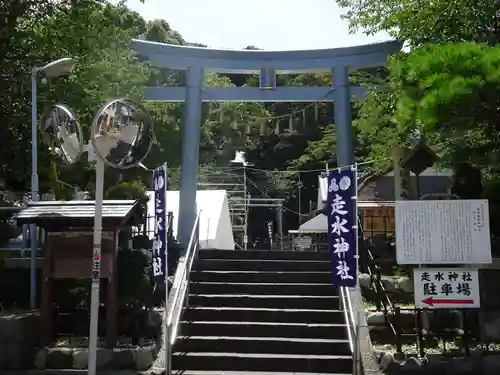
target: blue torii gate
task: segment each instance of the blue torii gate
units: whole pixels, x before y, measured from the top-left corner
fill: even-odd
[[[355,69],[385,65],[388,55],[401,51],[402,42],[392,41],[353,47],[317,50],[291,51],[220,50],[172,45],[141,40],[133,40],[133,47],[138,54],[146,58],[156,67],[187,71],[186,87],[146,87],[144,92],[146,100],[155,101],[180,102],[185,101],[185,115],[182,133],[182,166],[179,209],[178,240],[183,246],[187,246],[196,215],[197,172],[199,161],[199,151],[201,120],[201,105],[203,101],[303,102],[334,101],[334,123],[337,128],[338,143],[335,150],[338,166],[350,165],[353,160],[353,140],[351,125],[351,99],[362,98],[365,94],[365,89],[361,87],[348,86],[349,68]],[[271,91],[253,87],[216,87],[204,88],[204,72],[243,74],[259,74],[263,67],[274,67],[279,74],[293,74],[332,71],[332,86],[320,87],[277,87]]]

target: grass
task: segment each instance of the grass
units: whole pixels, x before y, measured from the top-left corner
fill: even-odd
[[[372,301],[364,301],[364,307],[365,311],[372,311],[376,310],[376,304]],[[415,307],[415,305],[413,304],[403,303],[399,303],[395,305],[399,307],[402,309],[414,309]]]
[[[437,345],[431,345],[425,347],[425,353],[439,354],[448,353],[458,353],[463,352],[463,349],[454,342],[444,342],[440,341]],[[376,342],[372,342],[375,351],[390,352],[396,352],[396,346],[392,344],[385,344]],[[402,347],[402,352],[406,354],[416,354],[419,352],[418,345],[415,341],[411,343],[403,344]],[[488,351],[493,352],[500,352],[500,344],[490,344],[488,347]],[[471,350],[480,351],[486,351],[485,345],[471,344]],[[446,347],[446,350],[443,348]]]

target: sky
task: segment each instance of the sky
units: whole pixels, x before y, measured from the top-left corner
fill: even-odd
[[[367,44],[389,40],[389,36],[384,33],[368,36],[360,33],[353,35],[349,34],[347,21],[341,19],[342,10],[336,5],[335,0],[145,0],[144,4],[137,0],[128,0],[127,5],[147,20],[164,19],[170,24],[171,28],[179,32],[186,41],[205,44],[212,48],[242,49],[249,45],[268,50],[296,50],[344,47]]]

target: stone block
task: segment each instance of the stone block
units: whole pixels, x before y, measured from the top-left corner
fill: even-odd
[[[164,310],[162,309],[156,309],[154,310],[149,310],[147,313],[148,317],[147,322],[148,327],[154,328],[158,328],[162,325]]]
[[[131,369],[135,368],[136,361],[137,357],[137,351],[132,349],[125,349],[123,350],[118,350],[114,352],[112,368],[115,370]]]
[[[485,357],[483,363],[483,367],[484,375],[496,375],[500,374],[500,355],[492,355]]]
[[[392,277],[388,276],[382,276],[381,281],[382,284],[387,292],[391,293],[392,292],[396,292],[397,290],[397,280]]]
[[[81,370],[83,369],[87,369],[88,365],[88,350],[86,349],[78,349],[73,352],[73,364],[72,368]]]
[[[25,343],[36,344],[39,330],[39,316],[35,313],[25,313],[23,314],[13,314],[0,317],[0,342]]]
[[[5,369],[7,368],[8,358],[7,352],[6,345],[5,343],[0,343],[0,370]]]
[[[399,368],[401,363],[406,359],[405,355],[401,353],[385,353],[382,357],[380,363],[380,368],[386,373],[392,373],[396,372]]]
[[[135,363],[135,368],[140,371],[144,371],[148,369],[153,365],[154,359],[153,348],[151,347],[145,347],[137,349],[137,355]]]
[[[386,319],[384,313],[384,312],[379,311],[377,312],[369,313],[367,317],[367,324],[370,326],[378,326],[383,325],[386,323]]]
[[[413,293],[413,291],[414,287],[413,282],[409,277],[403,276],[404,277],[400,277],[397,281],[397,285],[398,289],[399,289],[406,293]]]
[[[49,352],[49,348],[43,348],[37,351],[35,358],[34,365],[36,369],[45,369],[47,366],[47,357]]]
[[[34,358],[35,360],[36,349],[32,346],[14,343],[3,343],[0,347],[0,351],[2,352],[3,362],[5,362],[4,368],[14,370],[18,370],[30,368],[33,366]]]
[[[368,274],[362,273],[358,275],[359,284],[362,288],[366,289],[370,289],[371,287],[371,276]]]
[[[410,373],[418,373],[422,372],[424,366],[422,361],[420,359],[413,357],[408,357],[400,366],[405,372]]]
[[[47,355],[47,369],[69,369],[73,368],[73,349],[67,348],[54,348],[50,349]]]
[[[105,349],[98,349],[97,352],[96,368],[99,370],[106,369],[110,368],[113,361],[113,354],[114,356],[113,350]]]

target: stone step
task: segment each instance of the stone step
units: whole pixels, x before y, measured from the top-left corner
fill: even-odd
[[[327,373],[340,373],[345,374],[352,370],[352,360],[351,356],[339,356],[331,355],[327,356],[311,355],[296,355],[251,353],[245,354],[241,353],[199,352],[191,353],[174,353],[172,360],[172,367],[176,370],[197,370],[242,371],[277,371],[300,372]]]
[[[199,320],[210,321],[223,321],[262,322],[299,323],[330,323],[343,324],[345,320],[344,312],[339,310],[322,310],[300,309],[252,308],[216,307],[197,306],[199,307],[191,307],[185,310],[183,314],[183,319],[187,321],[195,321]]]
[[[207,249],[205,250],[200,250],[199,255],[199,259],[239,259],[262,260],[303,260],[330,261],[330,254],[327,252],[306,252],[290,251],[256,250],[239,251],[229,250],[221,250]]]
[[[344,324],[315,324],[299,323],[265,322],[214,321],[183,321],[180,329],[180,335],[185,336],[214,336],[237,337],[281,337],[300,338],[323,339],[347,339],[347,329]]]
[[[351,353],[348,340],[308,339],[302,338],[264,337],[260,338],[252,337],[200,336],[178,337],[174,348],[174,352],[226,352],[249,353],[291,354],[314,355],[350,355]]]
[[[338,296],[338,290],[330,284],[304,283],[238,283],[216,282],[191,282],[189,288],[190,294],[234,294],[285,295],[298,295],[321,296]]]
[[[199,259],[193,267],[195,270],[212,271],[289,271],[287,272],[296,271],[323,271],[321,272],[331,271],[331,263],[327,261],[293,260],[272,260],[250,259]]]
[[[340,302],[338,297],[332,296],[317,296],[297,295],[293,296],[273,295],[263,295],[243,294],[239,295],[223,294],[201,294],[195,295],[189,294],[189,306],[229,307],[269,308],[290,309],[332,310],[339,310]]]
[[[252,283],[331,283],[332,280],[331,271],[315,272],[295,272],[291,271],[285,272],[259,271],[244,271],[240,270],[232,271],[220,271],[194,270],[191,273],[191,281],[198,282],[229,282]]]

